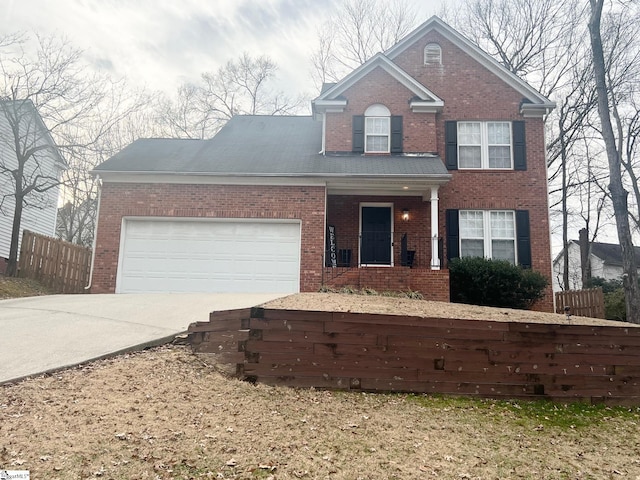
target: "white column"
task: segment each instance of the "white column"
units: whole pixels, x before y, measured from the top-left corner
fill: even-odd
[[[438,243],[439,221],[438,223],[439,207],[438,186],[431,186],[431,196],[430,200],[431,206],[431,270],[440,270],[440,264],[441,266],[439,255]]]

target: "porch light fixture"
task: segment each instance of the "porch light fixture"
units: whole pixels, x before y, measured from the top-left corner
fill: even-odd
[[[409,220],[409,209],[404,208],[402,212],[402,220],[406,222],[407,221]]]

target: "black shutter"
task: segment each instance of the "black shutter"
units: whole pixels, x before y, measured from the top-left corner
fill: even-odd
[[[458,170],[457,155],[457,121],[445,121],[445,141],[446,145],[445,152],[445,165],[448,170]]]
[[[446,224],[447,260],[451,260],[451,259],[460,257],[459,246],[459,209],[446,209],[446,219],[445,217]]]
[[[527,170],[526,155],[525,123],[524,121],[514,121],[512,124],[512,133],[514,161],[514,170]]]
[[[525,268],[531,268],[532,266],[530,233],[529,212],[528,210],[516,210],[516,223],[517,245],[517,249],[518,263]]]
[[[390,123],[391,136],[390,145],[390,153],[403,153],[403,116],[391,116]]]
[[[364,123],[365,117],[362,115],[354,115],[353,118],[352,143],[352,151],[355,153],[364,153]]]

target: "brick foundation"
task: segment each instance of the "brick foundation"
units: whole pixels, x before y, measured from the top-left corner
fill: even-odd
[[[339,288],[348,286],[360,289],[370,288],[379,292],[388,292],[413,291],[421,293],[426,300],[449,302],[450,298],[449,287],[449,270],[433,270],[425,268],[391,267],[362,267],[350,269],[342,272],[332,268],[325,268],[325,286]]]

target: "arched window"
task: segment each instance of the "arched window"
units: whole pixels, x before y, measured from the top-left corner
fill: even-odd
[[[368,107],[365,112],[365,153],[390,153],[390,112],[388,108],[381,104],[375,104]]]
[[[442,65],[442,51],[440,45],[436,43],[430,43],[425,46],[424,53],[424,65]]]

